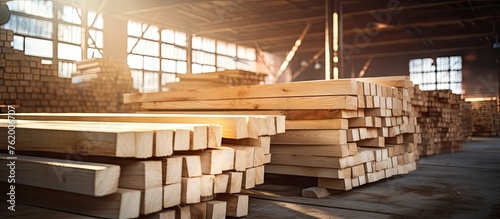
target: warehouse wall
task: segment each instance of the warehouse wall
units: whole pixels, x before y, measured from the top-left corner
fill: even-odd
[[[409,75],[409,63],[410,59],[421,58],[461,55],[463,59],[462,67],[463,83],[465,91],[464,94],[465,97],[489,97],[498,95],[498,66],[496,62],[497,57],[500,57],[500,49],[485,49],[476,51],[467,51],[455,53],[444,53],[429,55],[385,57],[374,58],[365,73],[364,77],[388,76],[401,75]],[[324,58],[322,55],[318,60],[322,67],[318,70],[314,69],[313,64],[306,69],[300,76],[296,78],[296,81],[309,80],[320,80],[324,78]],[[308,60],[315,54],[313,53],[303,53],[297,54],[292,63],[292,73],[300,68],[300,61],[304,60]],[[367,59],[352,60],[354,67],[355,77],[357,77],[360,71],[366,63]],[[349,62],[345,66],[345,77],[351,77],[351,66]]]

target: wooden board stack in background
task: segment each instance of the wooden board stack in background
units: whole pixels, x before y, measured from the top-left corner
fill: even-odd
[[[470,102],[462,102],[462,108],[461,106],[462,114],[462,133],[464,141],[470,141],[473,133],[473,119],[472,106]]]
[[[472,109],[472,125],[473,123],[472,134],[474,136],[485,136],[489,137],[494,136],[498,136],[499,134],[500,128],[498,124],[499,114],[497,107],[497,100],[485,100],[481,101],[472,101],[470,102]]]
[[[450,90],[428,91],[422,91],[415,85],[415,96],[413,100],[413,104],[418,115],[418,122],[421,126],[422,138],[422,144],[419,145],[420,154],[424,156],[443,153],[451,153],[462,150],[461,142],[464,138],[462,130],[462,114],[461,110],[463,101],[460,96],[461,95],[452,94]]]
[[[124,105],[121,100],[122,93],[138,92],[132,86],[132,82],[130,76],[130,71],[126,64],[118,63],[112,60],[90,61],[81,62],[87,64],[91,63],[94,64],[93,73],[85,72],[85,68],[80,69],[85,75],[75,76],[81,79],[86,78],[88,83],[82,84],[73,84],[71,78],[59,78],[58,64],[42,64],[42,58],[25,55],[23,51],[14,50],[11,45],[14,33],[0,28],[0,105],[17,105],[16,112],[134,112],[139,109],[139,105],[135,104]],[[97,75],[106,75],[95,79],[88,79]],[[6,112],[6,108],[0,107],[0,112]],[[120,79],[118,84],[116,79],[119,74]]]

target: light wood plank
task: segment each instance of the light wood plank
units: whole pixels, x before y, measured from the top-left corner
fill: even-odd
[[[181,182],[177,183],[176,183],[163,186],[163,206],[164,208],[168,208],[176,206],[180,204],[181,204],[181,193],[182,189]]]
[[[285,144],[320,145],[347,144],[347,134],[346,130],[290,130],[285,133],[276,135],[271,137],[271,144]]]
[[[260,99],[243,99],[221,100],[180,101],[172,102],[150,102],[142,103],[142,109],[151,110],[178,110],[182,109],[189,110],[200,110],[211,109],[218,110],[222,109],[237,110],[247,110],[254,109],[273,110],[278,109],[282,110],[297,109],[301,110],[304,109],[334,109],[357,110],[357,97],[349,96],[320,96],[318,97],[301,97],[281,98],[283,97]]]
[[[16,172],[15,182],[20,184],[75,193],[93,196],[105,196],[116,192],[118,188],[118,182],[120,174],[120,167],[116,165],[75,161],[16,155],[17,159],[13,160],[9,159],[7,154],[0,154],[0,172],[7,173],[14,168]],[[6,176],[0,179],[5,182],[11,179]]]
[[[341,145],[272,145],[271,150],[271,154],[291,154],[312,155],[322,156],[337,157],[344,157],[350,155],[349,147],[346,143]]]
[[[319,177],[341,179],[345,179],[350,178],[351,171],[350,168],[342,169],[325,168],[313,167],[291,166],[287,165],[282,165],[268,164],[265,169],[266,173],[281,174],[293,175],[302,176]]]
[[[249,199],[248,195],[234,194],[219,194],[221,195],[217,196],[217,200],[219,200],[227,202],[226,214],[227,216],[236,217],[243,217],[248,215],[248,211]]]
[[[346,119],[323,119],[321,120],[287,120],[285,121],[287,130],[314,129],[347,129],[348,127],[348,120]]]
[[[225,87],[208,89],[192,90],[172,91],[164,93],[160,92],[156,93],[146,93],[124,94],[124,103],[141,102],[176,101],[191,100],[206,100],[229,99],[266,98],[279,96],[282,97],[309,96],[332,95],[357,95],[357,82],[353,79],[348,79],[346,80],[316,81],[299,82],[278,84],[266,85],[243,86],[231,87]],[[201,95],[208,93],[211,95]]]
[[[181,203],[186,204],[191,204],[198,203],[200,202],[201,194],[201,177],[194,177],[192,178],[182,178],[182,186],[181,199]]]

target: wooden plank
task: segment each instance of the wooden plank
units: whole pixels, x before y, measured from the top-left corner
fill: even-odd
[[[339,157],[344,157],[350,155],[349,147],[346,143],[341,145],[272,145],[271,150],[271,154],[291,154],[312,155],[320,156]]]
[[[170,102],[150,102],[142,103],[142,109],[151,110],[177,110],[181,109],[190,110],[200,110],[213,109],[218,110],[222,109],[237,110],[247,110],[254,109],[273,110],[278,109],[282,110],[297,109],[301,110],[306,109],[334,109],[357,110],[357,97],[349,96],[320,96],[318,97],[295,97],[285,98],[281,97],[261,99],[243,99],[221,100],[180,101]]]
[[[120,172],[120,167],[116,165],[75,161],[16,155],[17,159],[13,160],[9,159],[7,154],[0,154],[0,172],[7,173],[14,168],[17,173],[15,179],[16,184],[20,184],[81,194],[93,196],[105,196],[116,192],[118,188],[118,183]],[[11,179],[6,177],[2,177],[2,181],[6,182]]]
[[[74,153],[92,155],[122,157],[136,157],[136,140],[140,135],[147,134],[152,134],[152,132],[137,132],[130,130],[126,131],[122,130],[109,130],[109,129],[97,131],[86,128],[75,128],[71,130],[60,130],[51,127],[39,128],[31,128],[27,125],[22,125],[18,124],[16,127],[16,135],[19,137],[16,140],[16,150],[42,151],[64,153]],[[7,139],[7,135],[6,123],[0,123],[0,139]],[[54,141],[59,142],[59,144],[54,144]],[[63,145],[66,147],[59,147]],[[145,147],[148,145],[142,145]]]
[[[191,218],[202,219],[206,219],[207,217],[207,207],[206,202],[200,202],[202,203],[191,204],[190,207],[190,216]]]
[[[241,150],[245,151],[245,157],[246,155],[245,162],[245,169],[253,167],[255,162],[254,163],[255,155],[255,150],[257,147],[246,146],[236,145],[231,145],[225,144],[222,146],[226,147],[231,148],[235,150]],[[240,165],[239,163],[238,166]]]
[[[263,165],[255,167],[255,184],[258,185],[264,184],[265,168],[265,167],[266,166]]]
[[[202,175],[201,178],[201,189],[200,193],[202,197],[206,197],[211,196],[213,195],[214,187],[215,176],[213,175]]]
[[[385,86],[394,87],[411,87],[414,85],[413,84],[409,78],[409,76],[385,76],[383,77],[369,77],[357,78],[358,82],[359,81],[374,83]]]
[[[42,215],[46,218],[53,218],[76,219],[92,219],[95,217],[90,217],[82,215],[58,211],[50,209],[16,203],[15,207],[16,211],[9,211],[4,213],[4,217],[7,218],[25,219],[29,219],[33,218],[33,215]],[[0,205],[3,206],[5,205]]]
[[[314,167],[308,167],[296,166],[282,165],[268,164],[265,169],[266,173],[282,174],[286,173],[288,175],[304,176],[317,177],[329,178],[342,179],[346,179],[350,178],[351,172],[351,168],[341,169],[326,168]]]
[[[249,199],[248,195],[234,194],[221,194],[217,196],[217,200],[219,200],[227,202],[226,215],[232,217],[243,217],[248,215],[248,209]]]
[[[340,179],[322,178],[318,178],[318,187],[327,188],[327,189],[342,190],[346,191],[347,190],[351,190],[352,188],[352,183],[351,179]]]
[[[281,154],[273,153],[273,157],[272,164],[287,165],[292,165],[309,167],[313,167],[332,168],[341,169],[346,168],[351,166],[348,160],[353,158],[352,156],[348,157],[340,158],[320,156],[309,155],[295,154]]]
[[[175,219],[176,217],[176,211],[173,209],[165,209],[163,211],[147,215],[141,215],[140,219]]]
[[[242,189],[250,189],[255,187],[256,177],[256,169],[254,168],[247,168],[243,173],[242,185]]]
[[[368,147],[384,147],[385,145],[385,138],[383,137],[377,137],[375,138],[362,140],[357,142],[358,147],[359,146]]]
[[[226,192],[230,194],[239,193],[241,192],[241,190],[243,182],[243,173],[241,172],[226,172],[223,174],[227,174],[229,176],[229,180],[228,185]]]
[[[167,185],[181,182],[183,166],[183,158],[181,157],[168,157],[161,159],[163,168],[162,166],[163,184]]]
[[[321,110],[315,109],[317,110],[286,110],[282,111],[283,115],[285,115],[287,120],[305,120],[326,119],[344,119],[358,117],[358,113],[357,110]]]
[[[186,204],[191,204],[198,203],[200,202],[201,194],[201,177],[194,177],[192,178],[182,178],[182,186],[181,199],[181,203]]]
[[[149,214],[160,211],[163,209],[163,187],[157,187],[155,188],[151,188],[141,191],[141,199],[140,214]]]
[[[182,188],[181,182],[177,183],[176,183],[163,186],[163,208],[168,208],[176,206],[180,204],[181,204],[181,194]]]
[[[216,194],[221,193],[225,193],[228,187],[229,179],[229,175],[227,174],[216,174],[214,180],[214,193]]]
[[[190,206],[191,205],[187,205],[177,208],[175,208],[176,212],[176,214],[175,218],[178,219],[191,219]]]
[[[343,144],[347,144],[347,134],[346,130],[290,130],[285,133],[276,135],[271,137],[271,144],[299,144],[322,145]]]
[[[124,97],[124,103],[141,102],[175,101],[194,100],[207,100],[230,99],[268,98],[271,97],[286,97],[332,95],[357,95],[357,82],[351,78],[346,80],[316,81],[299,82],[278,84],[229,87],[214,88],[208,89],[192,90],[172,91],[165,93],[160,92],[156,93],[147,93],[125,94]],[[211,95],[200,95],[208,93]]]
[[[254,160],[253,167],[263,165],[265,160],[265,155],[264,148],[260,147],[255,147],[254,154]]]
[[[226,150],[220,149],[209,149],[201,151],[194,151],[179,153],[177,154],[194,155],[200,157],[201,171],[204,174],[221,174],[225,170],[233,168],[234,156],[234,151],[230,151],[229,154],[224,151]],[[231,168],[227,168],[227,166],[231,166]]]
[[[94,217],[107,218],[135,218],[139,216],[141,194],[139,190],[122,189],[118,189],[116,193],[101,197],[97,197],[53,190],[16,184],[16,200],[20,203],[46,208],[85,215]],[[6,188],[10,187],[7,184],[4,183],[0,184]]]
[[[222,127],[217,125],[210,125],[208,129],[208,138],[207,147],[210,148],[216,148],[221,147],[222,141]]]
[[[322,120],[287,120],[285,121],[287,130],[316,129],[347,129],[348,127],[348,120],[346,119],[324,119]]]
[[[371,117],[363,117],[359,118],[351,118],[348,120],[349,128],[353,128],[368,127],[374,127],[373,120],[373,118]]]
[[[229,145],[237,145],[248,146],[263,147],[266,154],[269,153],[270,149],[271,137],[265,136],[261,136],[257,139],[250,138],[240,139],[224,139],[222,140],[224,144]]]
[[[157,113],[149,112],[147,113],[138,114],[116,113],[20,113],[16,114],[16,119],[45,120],[70,121],[85,121],[108,122],[128,122],[151,123],[158,123],[175,125],[190,124],[204,124],[219,125],[224,127],[222,136],[226,138],[243,138],[248,137],[247,122],[248,116],[236,115],[221,115],[199,114],[187,114],[184,112],[177,114]],[[6,118],[5,115],[0,115],[0,118]]]
[[[212,200],[214,201],[210,201],[206,202],[206,206],[207,212],[206,210],[207,219],[225,219],[226,217],[227,202],[223,201],[222,201]]]
[[[202,174],[200,157],[195,155],[183,155],[181,156],[173,156],[176,157],[180,157],[183,159],[182,168],[182,177],[200,177]]]

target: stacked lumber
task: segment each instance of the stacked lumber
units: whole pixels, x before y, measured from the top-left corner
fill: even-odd
[[[139,197],[137,214],[146,215],[153,218],[191,215],[195,218],[223,218],[227,216],[240,217],[248,215],[248,196],[239,194],[242,189],[249,189],[264,182],[264,164],[269,162],[270,135],[284,129],[284,116],[265,116],[157,114],[39,113],[17,113],[16,133],[20,136],[16,142],[16,153],[35,156],[41,162],[46,157],[63,161],[67,159],[99,164],[114,165],[118,168],[117,188],[138,191]],[[98,217],[112,217],[105,215],[90,213],[76,209],[71,203],[57,208],[58,210]],[[0,140],[6,140],[8,122],[4,119],[0,121]],[[50,209],[59,205],[56,199],[53,205],[43,205],[38,199],[25,203]],[[44,190],[39,192],[50,196],[50,191]],[[49,189],[67,186],[57,184]],[[39,186],[39,184],[24,183],[28,186]],[[51,175],[47,176],[42,172],[53,181],[58,180]],[[18,175],[26,174],[22,170]],[[35,180],[31,178],[25,182]]]
[[[426,91],[422,91],[415,85],[415,96],[412,102],[418,115],[418,123],[421,127],[422,138],[422,142],[419,146],[420,154],[424,156],[445,153],[451,153],[462,150],[461,142],[464,138],[462,130],[462,114],[461,110],[463,101],[460,96],[452,93],[451,90]]]
[[[184,75],[178,74],[176,83],[170,83],[165,86],[170,90],[181,90],[190,89],[209,88],[230,86],[253,85],[263,84],[267,74],[251,72],[247,71],[239,70],[227,70],[225,71],[221,71],[205,73]]]
[[[418,129],[415,117],[411,115],[411,83],[406,76],[400,88],[392,88],[399,83],[388,86],[354,79],[330,81],[313,81],[282,84],[211,88],[207,89],[194,89],[182,91],[172,91],[164,93],[128,94],[124,96],[124,102],[129,103],[141,102],[143,110],[162,113],[177,113],[181,111],[192,113],[213,113],[263,115],[286,115],[285,133],[275,135],[271,137],[271,163],[265,166],[265,173],[273,173],[317,177],[319,185],[323,187],[344,190],[394,175],[407,173],[415,169],[415,160],[418,156],[416,146],[419,140],[419,135],[415,134]],[[199,95],[204,93],[209,95]]]
[[[58,68],[59,63],[47,64],[42,64],[42,58],[25,55],[23,51],[14,50],[11,45],[14,33],[0,28],[0,111],[6,113],[6,109],[1,106],[10,105],[16,105],[16,112],[133,112],[139,109],[139,105],[124,105],[121,100],[122,93],[137,92],[132,86],[132,82],[130,76],[130,71],[126,65],[117,63],[111,60],[104,60],[98,61],[94,60],[81,62],[87,65],[91,63],[103,63],[93,68],[94,73],[90,73],[83,64],[79,64],[81,70],[79,75],[74,77],[75,82],[80,82],[86,80],[86,83],[76,84],[72,84],[72,79],[59,77]],[[98,78],[92,79],[96,75],[107,75]],[[116,80],[118,75],[121,80]]]
[[[472,110],[472,125],[473,123],[472,134],[474,136],[487,136],[489,137],[494,136],[498,136],[500,129],[499,124],[498,126],[499,115],[497,107],[497,100],[485,100],[481,101],[474,101],[470,102]]]
[[[461,106],[462,114],[462,133],[464,141],[470,141],[473,133],[473,127],[472,106],[470,102],[462,102],[462,108]]]

